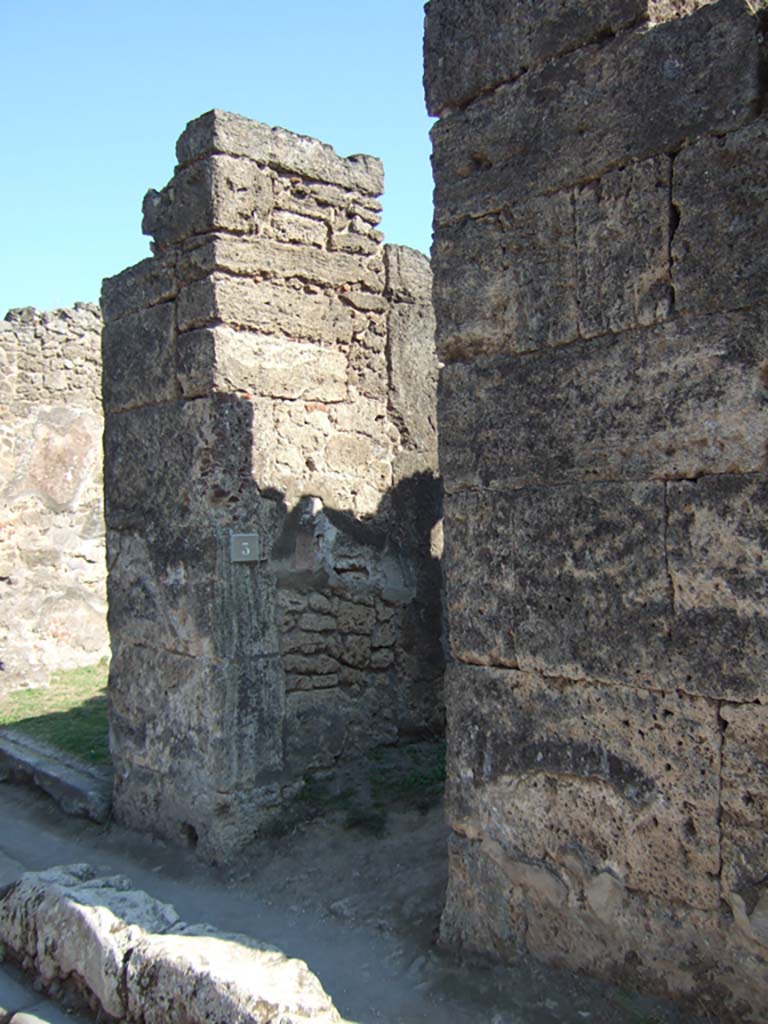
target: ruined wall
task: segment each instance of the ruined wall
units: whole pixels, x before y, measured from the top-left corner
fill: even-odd
[[[246,842],[315,769],[326,770],[377,745],[424,734],[440,726],[439,562],[429,543],[441,509],[435,469],[435,363],[429,261],[416,251],[383,245],[378,229],[383,169],[373,157],[340,158],[325,144],[214,110],[188,125],[177,146],[179,165],[169,186],[146,196],[144,229],[154,236],[154,256],[104,284],[105,485],[109,568],[109,613],[113,652],[110,686],[116,812],[126,822],[189,841],[209,856],[222,856]],[[232,534],[250,534],[248,561],[232,561]]]
[[[443,939],[513,958],[522,947],[549,961],[671,993],[721,1021],[764,1021],[768,1015],[768,640],[766,556],[768,300],[768,121],[765,115],[765,13],[739,0],[680,4],[628,0],[531,4],[509,0],[431,0],[427,8],[426,81],[429,109],[440,117],[433,129],[436,200],[433,268],[439,356],[445,361],[439,388],[440,461],[446,487],[445,556],[449,642],[449,818],[453,830],[449,894],[442,924]]]
[[[81,303],[70,309],[42,313],[30,308],[11,310],[0,324],[0,574],[0,691],[47,683],[52,670],[93,663],[109,653],[106,623],[104,528],[101,491],[102,421],[100,394],[100,349],[101,317],[97,306]]]

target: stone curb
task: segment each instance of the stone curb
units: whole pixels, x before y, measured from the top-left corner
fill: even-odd
[[[110,818],[112,795],[112,770],[84,764],[43,743],[9,730],[0,730],[0,781],[20,782],[37,786],[47,794],[69,815],[88,818],[98,823],[105,823]]]
[[[345,1024],[322,985],[303,961],[289,958],[278,949],[241,934],[223,933],[205,925],[189,925],[180,920],[173,907],[131,887],[130,880],[120,875],[100,879],[88,864],[78,864],[23,874],[19,880],[0,891],[0,942],[12,960],[34,975],[42,993],[66,992],[85,1001],[93,1013],[124,1024],[208,1024],[212,1021],[236,1020],[241,1024]],[[0,1024],[35,1024],[36,1006],[20,1011],[28,1016],[5,1018],[0,1005]],[[60,1015],[49,1024],[62,1024]],[[0,1003],[3,977],[0,971]]]

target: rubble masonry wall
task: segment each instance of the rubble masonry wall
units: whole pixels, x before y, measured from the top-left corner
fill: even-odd
[[[448,670],[450,879],[442,938],[512,959],[523,948],[546,960],[672,994],[723,1021],[765,1020],[768,1013],[768,665],[766,478],[768,335],[768,121],[766,117],[766,16],[763,4],[724,0],[712,4],[608,0],[598,3],[431,0],[427,7],[426,86],[433,127],[436,211],[433,263],[438,355],[444,362],[439,385],[440,464],[446,491],[444,573],[451,658]]]
[[[109,655],[106,615],[104,529],[101,485],[102,463],[102,418],[100,398],[100,351],[101,317],[97,306],[81,303],[70,309],[42,312],[29,308],[11,310],[0,324],[0,480],[2,507],[0,514],[0,691],[47,683],[52,671],[91,664]]]
[[[441,729],[441,671],[439,545],[440,492],[435,477],[435,360],[429,261],[413,250],[383,245],[379,230],[382,165],[372,157],[341,158],[323,143],[215,110],[188,125],[177,145],[178,167],[168,187],[145,197],[144,230],[153,235],[155,256],[104,283],[105,502],[108,531],[111,719],[116,813],[126,823],[191,842],[209,857],[225,856],[248,841],[264,821],[300,790],[305,777],[380,746]],[[232,562],[232,534],[251,534],[249,562]]]

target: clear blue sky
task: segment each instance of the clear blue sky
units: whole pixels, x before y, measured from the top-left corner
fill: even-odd
[[[0,153],[0,184],[3,200],[0,252],[0,319],[10,307],[32,305],[45,309],[71,305],[75,300],[98,301],[100,280],[149,255],[148,240],[140,234],[141,201],[146,189],[163,187],[173,173],[175,141],[188,121],[215,106],[327,141],[342,155],[369,153],[382,157],[386,176],[383,229],[388,240],[428,251],[431,240],[431,180],[428,133],[421,81],[422,0],[392,0],[375,4],[365,0],[225,0],[130,0],[121,4],[103,0],[0,0],[0,88],[3,144]]]

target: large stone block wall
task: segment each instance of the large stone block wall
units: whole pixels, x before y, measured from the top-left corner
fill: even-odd
[[[101,483],[103,421],[100,396],[101,360],[100,354],[101,316],[97,306],[81,303],[70,309],[42,312],[29,308],[11,310],[0,324],[0,482],[2,505],[0,512],[0,691],[47,683],[52,671],[93,663],[110,654],[106,622],[104,521]]]
[[[436,209],[433,262],[438,354],[445,364],[439,383],[440,462],[445,484],[445,570],[449,644],[449,817],[453,832],[449,889],[442,938],[512,959],[524,948],[546,960],[672,994],[721,1021],[764,1021],[768,1015],[768,578],[766,568],[768,301],[768,120],[766,116],[766,12],[757,3],[547,2],[430,0],[426,26],[426,87],[433,128]]]
[[[154,236],[153,257],[104,283],[105,500],[108,531],[109,617],[113,654],[110,683],[116,814],[127,823],[194,843],[205,856],[223,857],[243,844],[298,791],[309,772],[327,770],[376,746],[428,734],[441,727],[440,589],[435,420],[436,364],[429,261],[414,250],[382,245],[379,222],[382,169],[379,160],[361,155],[345,159],[316,141],[215,110],[190,123],[177,144],[178,167],[168,187],[145,197],[144,230]],[[231,536],[255,533],[256,561],[231,562]]]

